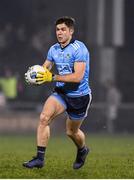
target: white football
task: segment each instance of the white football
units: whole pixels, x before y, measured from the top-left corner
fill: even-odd
[[[43,66],[39,65],[34,65],[32,66],[28,69],[28,70],[25,75],[26,76],[26,80],[31,84],[36,84],[36,77],[38,72],[45,72],[45,68],[44,70]]]

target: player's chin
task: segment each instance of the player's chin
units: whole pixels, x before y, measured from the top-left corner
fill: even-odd
[[[62,38],[57,38],[59,43],[63,43],[64,41],[64,39]]]
[[[59,39],[58,40],[59,43],[63,43],[63,40]]]

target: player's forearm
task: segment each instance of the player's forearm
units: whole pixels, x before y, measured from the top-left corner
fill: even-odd
[[[43,65],[43,67],[45,67],[49,70],[51,70],[53,65],[53,63],[47,60],[46,60]]]
[[[72,74],[62,75],[54,75],[53,78],[54,76],[54,81],[67,82],[73,82],[78,83],[82,80],[83,76],[78,75],[80,74],[73,73]]]

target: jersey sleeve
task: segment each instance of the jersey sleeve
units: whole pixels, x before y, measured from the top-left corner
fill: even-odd
[[[53,62],[53,57],[52,53],[53,55],[52,51],[52,47],[51,46],[47,54],[47,60],[48,60]]]
[[[75,58],[75,62],[86,62],[87,60],[87,50],[81,47],[77,49],[74,54]]]

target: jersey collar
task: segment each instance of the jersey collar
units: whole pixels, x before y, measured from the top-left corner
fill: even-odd
[[[64,47],[61,47],[61,44],[60,47],[62,50],[64,49],[72,43],[74,43],[75,39],[72,38],[68,44]]]

